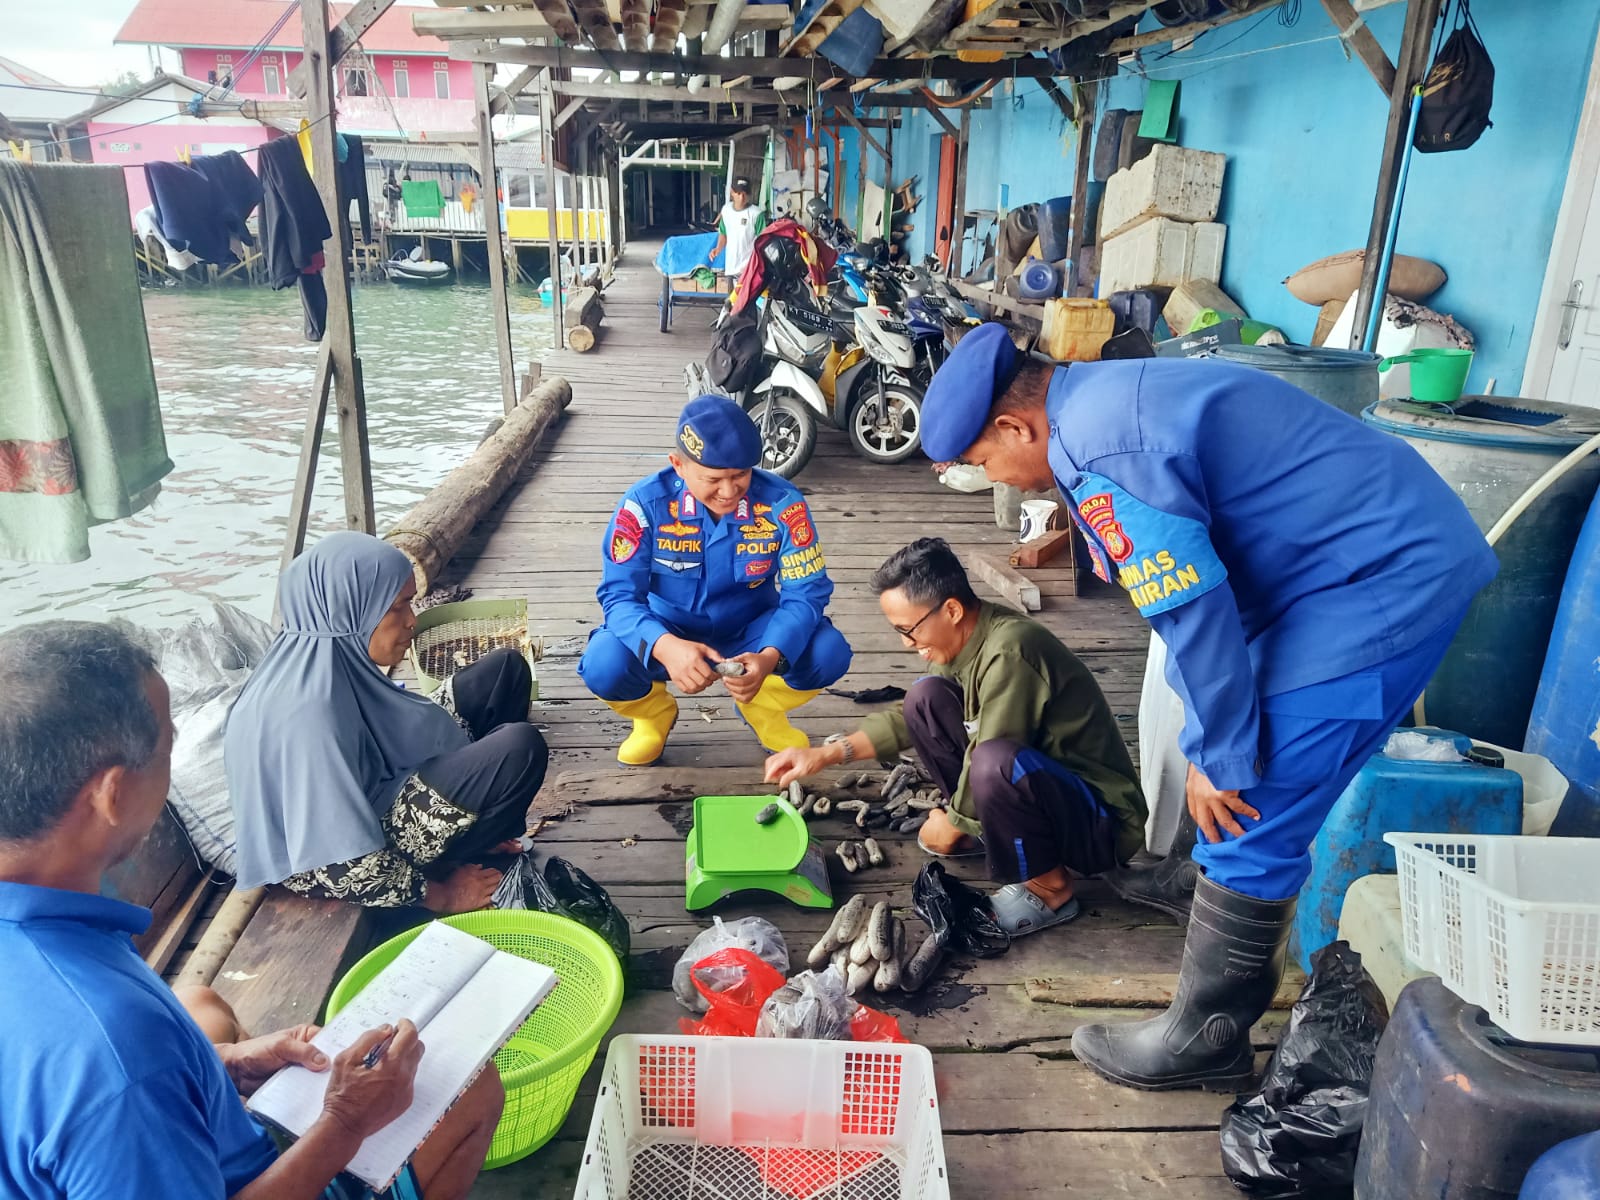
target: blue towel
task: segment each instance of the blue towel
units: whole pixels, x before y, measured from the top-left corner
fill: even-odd
[[[707,265],[709,252],[717,239],[717,233],[710,232],[701,234],[680,235],[667,238],[656,256],[655,265],[659,271],[670,278],[680,278],[690,275],[697,267]],[[716,259],[709,263],[714,269],[721,270],[725,264],[723,254],[719,253]]]

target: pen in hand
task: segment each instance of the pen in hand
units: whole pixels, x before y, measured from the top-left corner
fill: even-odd
[[[395,1031],[391,1029],[390,1033],[369,1051],[363,1060],[363,1067],[370,1069],[377,1065],[383,1059],[384,1055],[395,1035]]]

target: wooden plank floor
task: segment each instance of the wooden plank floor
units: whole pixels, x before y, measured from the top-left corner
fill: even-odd
[[[554,353],[542,370],[570,379],[575,397],[565,419],[455,561],[446,579],[486,596],[523,595],[548,651],[539,666],[540,720],[553,750],[552,785],[578,803],[577,812],[540,834],[547,847],[593,873],[628,914],[635,934],[627,1000],[613,1033],[671,1033],[682,1013],[667,988],[673,962],[711,916],[683,911],[683,844],[690,795],[759,789],[762,752],[721,690],[688,699],[661,768],[629,772],[617,768],[613,752],[626,727],[588,694],[574,671],[584,638],[601,618],[595,596],[605,524],[625,487],[664,464],[683,393],[682,366],[706,354],[711,309],[679,309],[672,332],[658,333],[653,246],[635,243],[607,294],[603,340],[591,354]],[[1122,904],[1092,882],[1083,889],[1088,914],[1073,926],[1023,940],[1001,959],[948,965],[939,984],[909,1003],[885,1002],[911,1038],[935,1051],[951,1186],[954,1196],[1221,1197],[1234,1194],[1220,1172],[1216,1128],[1224,1099],[1200,1094],[1149,1095],[1106,1086],[1070,1058],[1070,1032],[1087,1019],[1139,1016],[1138,1005],[1158,1005],[1180,961],[1181,930],[1157,916]],[[853,456],[842,433],[824,431],[816,457],[799,480],[810,501],[836,590],[830,616],[855,647],[854,667],[840,686],[856,689],[915,680],[920,665],[882,621],[865,580],[888,553],[915,537],[938,533],[962,552],[1005,545],[1010,536],[994,526],[990,495],[958,495],[938,486],[923,458],[884,468]],[[1031,571],[1046,599],[1042,619],[1092,667],[1131,743],[1147,633],[1121,594],[1090,580],[1080,596],[1066,596],[1063,570]],[[571,1193],[594,1093],[592,1076],[561,1135],[535,1157],[482,1177],[475,1197],[565,1196]],[[887,867],[849,879],[836,871],[836,897],[861,889],[909,909],[910,882],[923,861],[911,840],[890,836]],[[797,966],[827,920],[772,899],[733,899],[715,910],[725,917],[757,913],[781,925]],[[862,707],[825,695],[803,709],[797,722],[815,737],[851,727]],[[1074,981],[1075,1006],[1038,1002],[1049,979]],[[846,829],[834,820],[812,827],[830,852]],[[1257,1031],[1265,1045],[1277,1023],[1271,1015]]]

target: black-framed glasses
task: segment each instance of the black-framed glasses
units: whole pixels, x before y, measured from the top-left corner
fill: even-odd
[[[943,607],[942,603],[928,610],[919,620],[909,627],[892,626],[893,630],[900,636],[908,641],[915,641],[915,634],[918,628]]]

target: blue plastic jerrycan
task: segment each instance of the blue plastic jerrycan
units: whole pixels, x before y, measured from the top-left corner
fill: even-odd
[[[1355,879],[1374,873],[1396,873],[1395,854],[1382,835],[1389,832],[1512,834],[1521,833],[1523,794],[1522,776],[1511,770],[1462,759],[1446,762],[1391,758],[1380,752],[1370,759],[1333,805],[1312,846],[1313,871],[1300,892],[1291,950],[1308,974],[1311,954],[1335,939],[1346,892]],[[1464,757],[1473,747],[1465,735],[1429,727],[1405,732],[1425,734],[1430,741],[1445,741]]]
[[[1519,1200],[1591,1200],[1600,1195],[1600,1130],[1561,1143],[1546,1152],[1536,1161],[1526,1177],[1519,1193]]]

